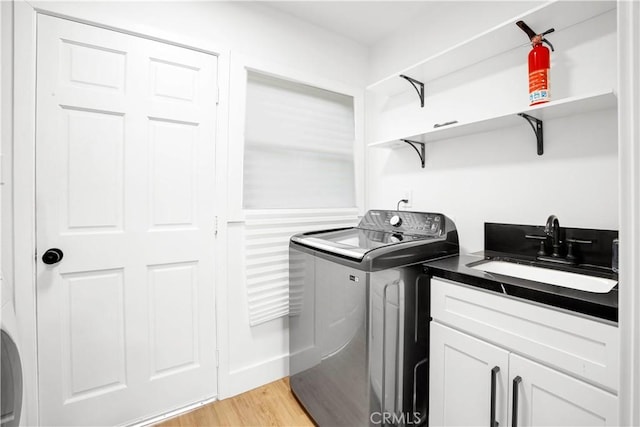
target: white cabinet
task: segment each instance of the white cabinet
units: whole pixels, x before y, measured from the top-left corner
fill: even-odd
[[[617,328],[613,325],[503,296],[447,281],[432,279],[430,358],[430,395],[429,426],[489,425],[498,426],[612,426],[618,425],[617,390],[617,363],[611,363],[618,355]]]
[[[468,426],[489,425],[490,419],[495,419],[502,426],[506,425],[507,417],[509,352],[503,349],[432,321],[430,333],[430,399],[429,426]],[[491,417],[492,395],[494,393],[495,418]],[[496,378],[492,385],[492,377]]]
[[[618,383],[619,361],[619,343],[618,328],[610,322],[596,320],[539,304],[533,303],[445,280],[431,278],[431,315],[434,320],[504,348],[512,350],[529,358],[555,367],[559,370],[616,394],[619,387]]]
[[[601,389],[515,354],[510,354],[509,358],[510,398],[510,413],[509,422],[520,427],[531,426],[618,426],[618,420],[617,397]],[[511,421],[513,417],[517,417],[517,424]],[[512,403],[516,398],[516,405]]]
[[[479,339],[433,321],[431,328],[430,403],[429,426],[453,426],[490,425],[493,420],[495,426],[515,425],[522,426],[617,426],[617,397],[613,394]],[[517,418],[517,423],[513,422],[514,413]]]

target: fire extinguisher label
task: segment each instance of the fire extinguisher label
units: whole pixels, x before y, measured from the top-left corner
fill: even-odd
[[[550,101],[549,74],[549,69],[535,70],[529,74],[529,96],[531,104],[535,104]]]

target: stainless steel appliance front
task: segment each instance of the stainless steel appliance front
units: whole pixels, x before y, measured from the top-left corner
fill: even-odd
[[[428,408],[428,344],[429,298],[428,279],[422,272],[420,260],[452,255],[458,251],[457,233],[451,221],[442,216],[442,232],[430,238],[403,235],[401,228],[391,240],[384,230],[378,230],[376,236],[361,232],[358,240],[343,241],[346,237],[355,235],[358,228],[311,234],[317,238],[328,236],[327,242],[312,241],[306,246],[299,237],[290,244],[290,382],[291,390],[319,426],[420,425],[426,423]],[[366,257],[348,256],[339,250],[327,250],[327,245],[350,245],[348,250],[354,253],[360,249]]]

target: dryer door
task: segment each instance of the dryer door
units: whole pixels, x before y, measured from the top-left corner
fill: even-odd
[[[2,329],[1,334],[1,394],[0,398],[1,406],[1,414],[0,423],[2,427],[11,427],[19,425],[22,403],[22,371],[20,359],[16,344],[6,332]]]

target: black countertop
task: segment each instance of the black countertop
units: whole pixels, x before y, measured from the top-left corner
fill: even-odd
[[[472,254],[457,256],[434,261],[423,264],[427,273],[435,277],[451,280],[498,293],[547,305],[615,322],[618,322],[618,284],[607,294],[583,291],[507,276],[486,272],[468,267],[467,265],[484,259],[500,257],[500,253],[483,251]],[[609,273],[595,271],[594,275],[602,277],[615,278]],[[528,260],[521,260],[523,264]]]

